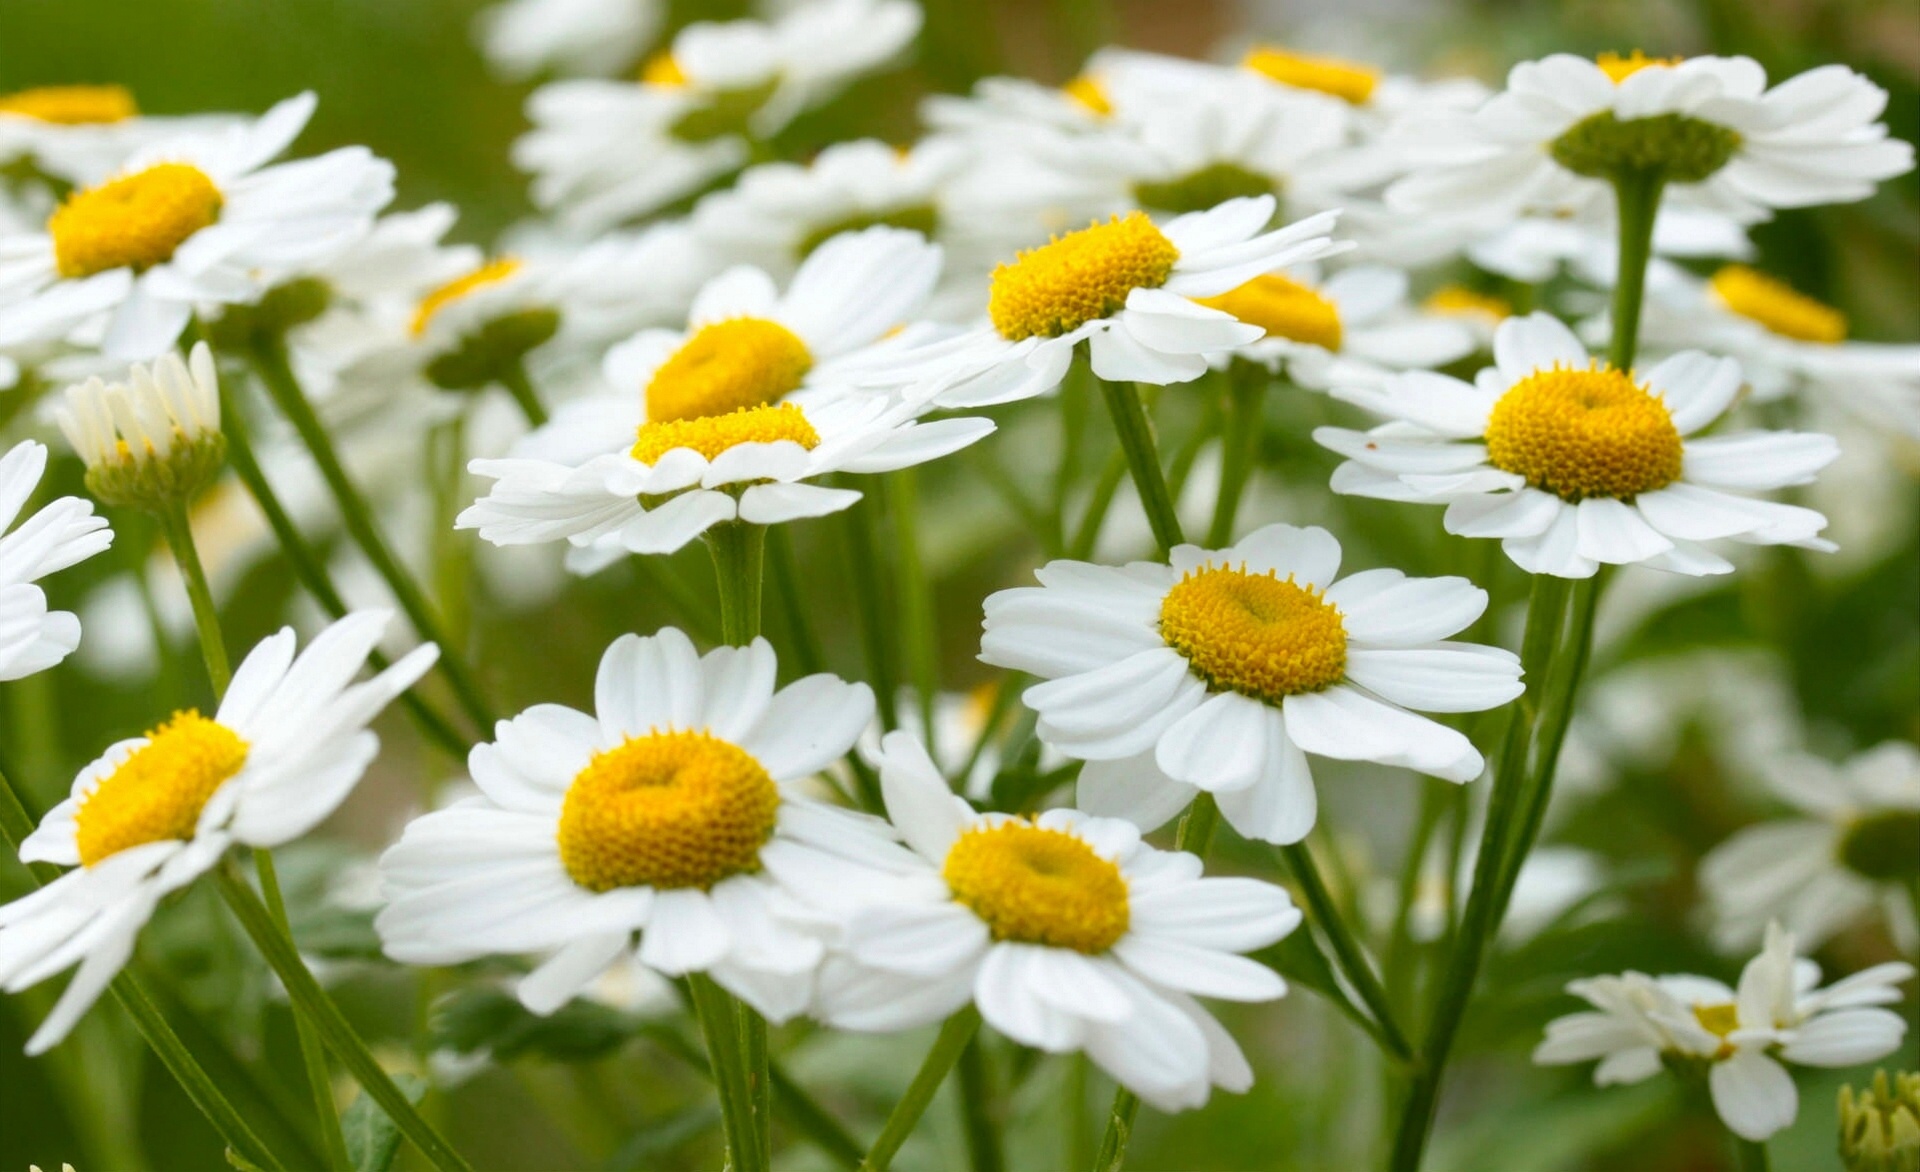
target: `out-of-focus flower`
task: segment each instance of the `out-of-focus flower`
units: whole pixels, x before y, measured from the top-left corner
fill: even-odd
[[[141,115],[132,92],[119,85],[60,85],[32,88],[0,96],[0,165],[25,163],[47,177],[74,184],[92,184],[114,173],[129,156],[155,141],[173,137],[189,130],[207,130],[241,121],[230,115],[159,117]]]
[[[1277,370],[1283,367],[1292,382],[1319,390],[1334,384],[1383,380],[1392,371],[1441,366],[1467,356],[1478,344],[1474,330],[1447,315],[1413,309],[1407,302],[1408,278],[1402,270],[1363,264],[1339,271],[1322,280],[1313,268],[1265,274],[1201,303],[1226,311],[1242,321],[1262,327],[1264,336],[1235,350],[1235,354]]]
[[[87,489],[106,504],[160,512],[190,502],[219,475],[227,446],[220,428],[219,380],[211,352],[205,342],[198,342],[185,362],[177,354],[163,354],[151,363],[133,363],[124,382],[107,383],[97,377],[68,388],[55,416],[61,429],[86,468]]]
[[[26,518],[17,528],[12,525],[38,485],[47,463],[47,447],[35,441],[22,441],[0,458],[0,680],[19,679],[59,663],[79,645],[82,627],[73,613],[49,610],[45,593],[34,583],[42,577],[93,556],[110,546],[114,536],[105,519],[94,514],[92,502],[73,497],[61,497]]]
[[[474,29],[487,58],[499,74],[515,81],[549,69],[565,74],[597,76],[613,74],[632,65],[665,16],[665,5],[658,0],[506,0],[479,13]]]
[[[1849,1084],[1839,1091],[1840,1153],[1847,1172],[1913,1172],[1920,1167],[1920,1073],[1897,1073],[1890,1086],[1885,1070],[1877,1070],[1870,1089],[1857,1095]]]

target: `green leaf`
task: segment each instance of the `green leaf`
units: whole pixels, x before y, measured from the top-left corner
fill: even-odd
[[[464,1054],[488,1049],[497,1060],[505,1061],[524,1055],[535,1055],[559,1061],[585,1061],[597,1058],[620,1046],[636,1032],[632,1023],[618,1011],[594,1002],[576,999],[546,1018],[530,1013],[511,995],[496,989],[466,989],[449,996],[437,1006],[432,1027],[436,1044]]]
[[[355,1172],[388,1172],[396,1156],[401,1138],[399,1129],[371,1097],[361,1093],[342,1116],[342,1131]],[[399,1072],[393,1076],[394,1082],[410,1102],[417,1103],[428,1088],[423,1079]]]

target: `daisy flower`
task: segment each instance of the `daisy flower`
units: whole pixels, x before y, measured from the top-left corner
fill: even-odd
[[[192,710],[178,712],[143,736],[117,742],[78,774],[69,797],[51,810],[20,848],[20,859],[77,867],[40,890],[0,908],[0,988],[15,993],[77,963],[81,968],[25,1048],[31,1056],[59,1043],[129,957],[136,937],[163,897],[213,868],[233,843],[262,848],[276,847],[311,830],[340,804],[377,754],[378,738],[366,727],[384,706],[420,678],[437,657],[437,647],[423,646],[366,682],[351,683],[390,619],[385,611],[352,613],[321,632],[297,658],[294,632],[286,628],[258,644],[239,666],[213,719]]]
[[[1750,947],[1770,920],[1777,919],[1812,949],[1844,929],[1884,916],[1902,950],[1913,951],[1920,943],[1911,891],[1920,863],[1920,749],[1906,742],[1888,742],[1836,766],[1806,753],[1768,761],[1762,772],[1776,796],[1796,809],[1800,817],[1762,822],[1739,831],[1701,860],[1700,879],[1711,904],[1717,941],[1724,947]]]
[[[0,95],[0,164],[26,163],[45,175],[68,183],[89,184],[111,174],[128,157],[155,140],[171,137],[190,129],[205,129],[238,121],[230,116],[158,117],[141,115],[132,92],[119,85],[59,85],[33,88]]]
[[[951,791],[917,739],[896,731],[885,738],[882,785],[889,817],[912,850],[907,864],[885,879],[886,896],[848,915],[843,940],[822,971],[815,1013],[840,1028],[890,1032],[938,1020],[973,1002],[994,1029],[1022,1044],[1053,1053],[1083,1052],[1118,1082],[1163,1111],[1199,1107],[1214,1085],[1238,1093],[1251,1086],[1252,1072],[1231,1036],[1195,1001],[1196,995],[1251,1003],[1279,998],[1287,985],[1274,971],[1239,954],[1268,946],[1298,927],[1302,917],[1282,887],[1248,878],[1203,878],[1197,856],[1155,849],[1127,822],[1056,809],[1033,819],[978,813]]]
[[[1719,418],[1742,387],[1739,363],[1693,351],[1673,355],[1644,373],[1619,371],[1594,359],[1566,326],[1543,312],[1503,322],[1494,337],[1495,366],[1482,370],[1472,385],[1437,373],[1406,372],[1378,385],[1337,385],[1332,394],[1394,420],[1369,432],[1322,426],[1315,440],[1348,459],[1333,472],[1335,492],[1448,506],[1444,526],[1459,536],[1500,538],[1509,557],[1526,572],[1570,578],[1590,577],[1601,564],[1639,563],[1692,576],[1730,572],[1733,565],[1697,543],[1718,538],[1832,550],[1818,535],[1827,519],[1812,510],[1739,494],[1807,483],[1839,453],[1833,438],[1806,432],[1749,432],[1687,439]]]
[[[1567,988],[1595,1008],[1553,1020],[1532,1058],[1539,1064],[1569,1064],[1601,1059],[1594,1076],[1597,1086],[1643,1081],[1670,1063],[1682,1071],[1704,1073],[1719,1118],[1738,1136],[1758,1143],[1792,1123],[1798,1111],[1797,1091],[1785,1065],[1846,1068],[1882,1057],[1898,1049],[1907,1025],[1899,1015],[1880,1006],[1900,1003],[1898,985],[1915,975],[1913,967],[1900,961],[1878,965],[1817,990],[1821,970],[1814,962],[1796,957],[1793,935],[1769,924],[1763,951],[1745,966],[1736,990],[1710,978],[1686,975],[1653,978],[1637,972],[1573,981]]]
[[[1316,799],[1306,754],[1400,766],[1463,784],[1480,775],[1484,759],[1461,733],[1408,711],[1463,712],[1496,708],[1522,693],[1518,659],[1502,649],[1444,640],[1476,620],[1488,604],[1486,593],[1462,578],[1410,579],[1390,568],[1365,571],[1336,582],[1341,546],[1325,529],[1270,524],[1221,552],[1176,546],[1169,565],[1140,562],[1117,568],[1057,560],[1036,572],[1042,585],[1001,591],[987,598],[981,660],[1042,678],[1022,699],[1039,715],[1038,734],[1049,746],[1087,762],[1079,778],[1078,806],[1095,815],[1125,817],[1146,830],[1162,825],[1203,790],[1214,794],[1226,819],[1245,837],[1279,843],[1299,842],[1316,820]]]
[[[1880,118],[1887,94],[1859,73],[1839,65],[1823,65],[1768,90],[1763,67],[1748,57],[1649,59],[1636,52],[1628,58],[1604,53],[1595,61],[1561,53],[1513,67],[1506,89],[1472,111],[1411,116],[1396,135],[1411,154],[1412,171],[1386,191],[1389,204],[1415,214],[1580,206],[1603,198],[1616,172],[1651,170],[1665,177],[1678,201],[1716,210],[1747,222],[1766,218],[1770,209],[1855,201],[1869,196],[1875,184],[1912,168],[1912,145],[1890,137]]]
[[[875,710],[870,689],[821,673],[775,690],[776,655],[765,640],[699,655],[684,633],[668,628],[653,637],[623,636],[607,648],[596,679],[594,716],[557,705],[538,705],[496,726],[496,741],[474,748],[468,764],[481,796],[415,819],[380,862],[389,904],[375,920],[388,955],[406,964],[450,965],[492,954],[548,954],[517,988],[519,1000],[535,1013],[550,1014],[627,955],[670,977],[703,971],[776,1023],[806,1008],[830,923],[811,907],[873,886],[876,863],[898,867],[904,854],[883,822],[808,798],[806,781],[849,752]]]
[[[577,568],[592,569],[623,552],[671,552],[722,521],[768,524],[838,511],[858,500],[858,492],[807,483],[827,473],[891,471],[949,454],[993,430],[987,419],[914,420],[921,408],[884,394],[848,390],[870,361],[901,348],[889,334],[909,319],[938,277],[940,251],[909,231],[875,227],[828,241],[806,260],[784,294],[759,270],[739,266],[714,279],[697,296],[685,331],[646,330],[607,353],[604,374],[616,393],[575,401],[526,438],[508,459],[473,461],[471,471],[495,481],[488,494],[460,515],[457,524],[500,546],[567,539],[578,551]]]
[[[147,359],[172,346],[199,305],[252,302],[273,284],[299,275],[362,237],[392,195],[393,167],[361,147],[342,148],[318,157],[269,166],[306,125],[316,101],[310,92],[284,101],[251,123],[156,141],[132,156],[115,177],[71,193],[38,231],[0,238],[0,345],[69,338],[118,358]]]
[[[98,377],[68,388],[54,415],[63,433],[85,465],[88,490],[108,505],[141,507],[155,512],[188,503],[217,477],[227,448],[220,426],[219,382],[212,354],[206,342],[197,342],[186,362],[175,354],[164,354],[150,364],[133,363],[124,382],[108,383]]]
[[[81,624],[71,612],[50,611],[44,591],[34,583],[41,577],[80,562],[108,548],[114,537],[105,518],[94,515],[92,502],[74,497],[61,497],[30,515],[16,528],[13,524],[39,484],[48,459],[45,445],[29,440],[16,445],[0,458],[0,680],[19,679],[58,664],[80,644]]]
[[[1441,366],[1466,356],[1477,347],[1476,333],[1466,325],[1446,315],[1413,309],[1407,302],[1408,278],[1403,270],[1376,265],[1358,265],[1322,278],[1313,266],[1261,275],[1203,303],[1263,329],[1263,337],[1238,348],[1234,354],[1277,370],[1284,367],[1290,379],[1300,386],[1321,390],[1335,383],[1380,381],[1393,371]]]
[[[483,10],[475,21],[475,33],[485,56],[498,74],[510,80],[521,80],[550,68],[565,74],[600,76],[614,73],[632,65],[660,25],[667,7],[659,0],[508,0]]]

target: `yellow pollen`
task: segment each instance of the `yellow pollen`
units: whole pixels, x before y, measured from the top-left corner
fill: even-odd
[[[1320,346],[1330,351],[1339,351],[1344,328],[1336,305],[1308,285],[1277,274],[1268,274],[1256,277],[1218,296],[1196,299],[1199,303],[1228,313],[1243,322],[1259,326],[1270,336]]]
[[[688,84],[688,79],[676,58],[668,50],[653,54],[644,62],[639,79],[645,84],[673,88],[683,87]]]
[[[187,709],[147,733],[147,743],[138,748],[94,788],[75,813],[77,849],[83,864],[90,867],[113,854],[154,841],[192,839],[203,807],[221,785],[242,770],[250,746],[229,728]]]
[[[995,939],[1065,948],[1088,954],[1104,953],[1124,936],[1130,924],[1129,889],[1118,865],[1098,855],[1082,838],[1018,820],[972,827],[956,840],[943,863],[943,876],[955,898],[985,921]]]
[[[505,280],[521,268],[522,262],[514,257],[501,257],[488,262],[475,269],[432,290],[422,297],[410,322],[409,332],[412,337],[418,338],[424,335],[434,317],[447,306],[481,288]]]
[[[1735,1049],[1726,1039],[1739,1025],[1737,1005],[1730,1003],[1709,1005],[1695,1005],[1692,1010],[1697,1022],[1706,1030],[1721,1040],[1720,1046],[1713,1056],[1714,1060],[1723,1060],[1733,1056]]]
[[[1514,385],[1495,403],[1484,435],[1490,464],[1525,478],[1528,484],[1573,502],[1593,497],[1627,499],[1662,488],[1681,476],[1683,444],[1664,402],[1619,370],[1597,364],[1587,369],[1556,368],[1537,371]]]
[[[1158,626],[1163,640],[1187,659],[1191,668],[1214,691],[1232,691],[1273,704],[1290,695],[1320,691],[1343,679],[1348,643],[1341,614],[1320,592],[1268,571],[1261,573],[1212,565],[1186,573],[1163,598]]]
[[[1512,307],[1505,299],[1489,294],[1481,293],[1459,285],[1450,284],[1437,289],[1424,300],[1423,307],[1429,312],[1442,315],[1480,318],[1495,324],[1511,315]]]
[[[1372,95],[1381,76],[1379,71],[1365,65],[1336,58],[1300,55],[1272,46],[1256,46],[1243,57],[1242,65],[1274,81],[1297,88],[1313,90],[1335,96],[1355,105],[1365,104]]]
[[[52,237],[57,268],[62,277],[76,279],[123,267],[144,270],[169,260],[184,241],[218,220],[225,198],[205,172],[185,163],[163,163],[72,193],[50,218],[46,227]]]
[[[759,870],[759,850],[773,834],[780,797],[776,786],[762,765],[742,748],[702,731],[655,731],[596,754],[572,782],[563,801],[557,836],[562,864],[576,884],[596,892],[631,886],[707,889],[729,876]]]
[[[781,323],[763,318],[737,317],[705,325],[693,334],[658,367],[645,390],[648,421],[692,420],[772,404],[800,386],[814,361],[806,343]]]
[[[650,466],[671,450],[689,447],[710,461],[734,446],[749,443],[770,443],[787,439],[810,451],[818,445],[821,438],[798,406],[784,403],[767,406],[742,408],[727,414],[693,419],[645,422],[639,427],[637,440],[629,452],[633,459]]]
[[[51,124],[68,125],[107,124],[126,120],[139,114],[130,90],[118,85],[69,85],[33,88],[0,97],[0,115],[13,115]]]
[[[989,301],[989,315],[1000,336],[1013,342],[1036,336],[1057,337],[1123,309],[1129,293],[1136,288],[1157,288],[1166,283],[1180,252],[1143,212],[1134,211],[1055,238],[1048,244],[1019,253],[1014,261],[997,266],[993,272]]]
[[[1065,96],[1093,114],[1102,117],[1111,116],[1113,109],[1110,99],[1103,86],[1094,78],[1083,73],[1071,79],[1060,88]]]
[[[1844,313],[1799,292],[1769,275],[1744,265],[1728,265],[1716,272],[1710,282],[1713,292],[1730,311],[1754,321],[1774,334],[1803,341],[1836,345],[1847,337],[1848,324]]]
[[[1684,60],[1683,56],[1661,57],[1647,57],[1639,48],[1625,56],[1610,52],[1600,53],[1596,59],[1596,64],[1616,85],[1631,75],[1651,66],[1676,66]]]

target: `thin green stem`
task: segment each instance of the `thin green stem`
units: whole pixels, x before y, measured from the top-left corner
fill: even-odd
[[[1083,513],[1066,550],[1067,558],[1083,561],[1091,555],[1120,484],[1127,475],[1128,464],[1124,451],[1115,450],[1100,471]]]
[[[1770,1160],[1768,1148],[1764,1142],[1756,1142],[1733,1136],[1732,1141],[1737,1172],[1770,1172]]]
[[[203,657],[216,697],[224,693],[231,676],[230,664],[209,584],[193,539],[185,502],[175,502],[160,512],[167,542],[183,578],[192,608]]]
[[[767,537],[766,567],[791,645],[784,649],[785,657],[791,659],[801,674],[812,674],[825,670],[826,660],[808,613],[792,543],[785,526],[770,527]]]
[[[841,1124],[774,1062],[769,1068],[776,1114],[790,1128],[810,1141],[836,1164],[853,1172],[860,1164],[865,1151]],[[645,1035],[698,1073],[711,1078],[712,1072],[700,1047],[681,1034],[676,1026],[663,1023],[641,1027]],[[682,991],[692,998],[682,982]]]
[[[1236,361],[1229,367],[1227,397],[1222,434],[1222,456],[1221,475],[1215,507],[1207,538],[1207,549],[1219,549],[1231,544],[1237,511],[1253,468],[1260,444],[1263,400],[1271,377],[1263,366],[1250,362]]]
[[[936,622],[931,587],[924,570],[919,540],[917,479],[912,468],[892,473],[890,479],[889,501],[894,533],[896,595],[900,601],[901,638],[907,669],[915,691],[923,738],[930,754],[939,760],[934,706],[938,683],[938,654]]]
[[[734,999],[702,972],[688,975],[686,985],[705,1038],[709,1062],[720,1101],[727,1146],[729,1172],[766,1172],[767,1164],[752,1117],[751,1102],[753,1097],[743,1056]]]
[[[1622,371],[1630,370],[1636,357],[1646,273],[1651,253],[1653,231],[1665,179],[1660,169],[1623,171],[1614,178],[1618,225],[1618,265],[1611,310],[1612,334],[1608,361],[1611,366]]]
[[[1184,538],[1159,455],[1157,443],[1138,388],[1133,384],[1103,380],[1101,385],[1118,440],[1122,448],[1161,556],[1166,557]]]
[[[957,1063],[956,1076],[960,1091],[961,1113],[972,1172],[1003,1172],[1005,1165],[995,1081],[982,1036],[977,1033],[962,1050]]]
[[[352,1167],[333,1094],[324,1046],[312,1022],[304,1011],[296,1010],[294,1014],[298,1044],[319,1124],[328,1167],[338,1172],[348,1172]],[[292,945],[293,939],[276,870],[269,850],[256,848],[252,854],[265,902],[275,928]]]
[[[728,522],[708,530],[706,541],[714,564],[720,608],[723,641],[732,646],[744,646],[760,635],[766,527],[742,522]]]
[[[977,1008],[970,1004],[946,1020],[910,1085],[889,1116],[880,1133],[868,1150],[861,1167],[862,1172],[884,1172],[901,1146],[913,1130],[931,1102],[939,1087],[978,1031],[981,1019]]]
[[[533,386],[525,369],[524,360],[517,360],[504,366],[498,375],[500,383],[509,393],[531,427],[540,427],[548,421],[549,416]]]
[[[1315,923],[1331,945],[1342,972],[1359,996],[1379,1028],[1378,1037],[1396,1059],[1407,1062],[1413,1061],[1413,1047],[1399,1027],[1385,992],[1363,947],[1342,916],[1304,843],[1296,843],[1277,848],[1299,884]]]
[[[1192,853],[1204,859],[1209,848],[1219,817],[1217,803],[1211,793],[1203,791],[1197,795],[1181,819],[1176,830],[1175,849]]]
[[[343,1015],[306,968],[291,944],[276,931],[270,913],[230,860],[214,872],[220,892],[237,919],[281,981],[297,1011],[306,1013],[325,1043],[404,1136],[441,1172],[472,1172],[467,1162],[422,1118],[404,1093],[396,1086]]]

